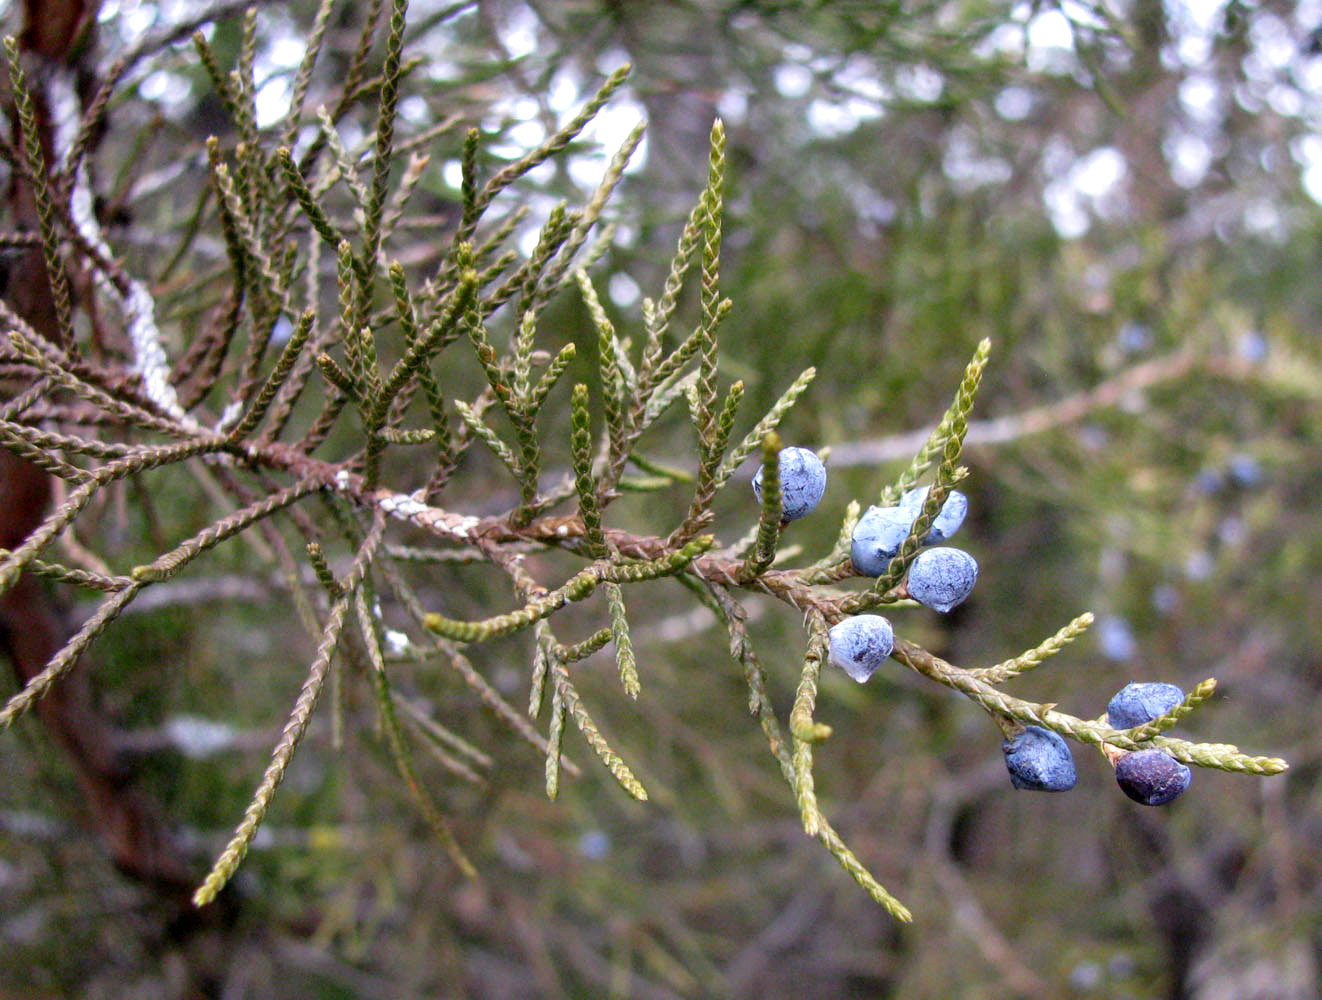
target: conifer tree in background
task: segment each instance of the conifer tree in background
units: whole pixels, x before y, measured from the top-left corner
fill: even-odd
[[[1168,802],[1189,785],[1188,765],[1249,775],[1279,775],[1285,760],[1242,752],[1233,744],[1182,738],[1170,731],[1206,716],[1215,680],[1191,678],[1190,693],[1119,729],[1096,704],[1016,695],[1016,680],[1058,653],[1065,672],[1093,615],[1080,614],[1018,655],[984,667],[942,655],[933,611],[945,614],[1010,568],[984,536],[979,560],[948,546],[947,503],[972,487],[964,446],[996,430],[973,416],[991,370],[992,340],[980,336],[961,377],[945,358],[954,401],[920,438],[910,443],[906,466],[864,475],[844,461],[854,497],[835,485],[833,458],[857,442],[788,438],[796,406],[811,405],[818,368],[807,367],[772,391],[733,377],[746,329],[737,290],[729,286],[730,190],[740,183],[722,120],[710,125],[704,181],[657,285],[639,304],[613,314],[599,271],[616,240],[612,216],[645,131],[640,123],[606,164],[588,197],[539,209],[530,178],[574,155],[587,127],[620,99],[630,67],[602,79],[581,106],[520,154],[506,157],[463,110],[423,122],[400,109],[431,70],[413,46],[407,2],[372,3],[348,58],[329,45],[342,12],[327,0],[316,9],[283,118],[259,125],[262,55],[258,10],[222,6],[101,66],[94,59],[92,9],[29,4],[18,36],[6,40],[10,110],[6,301],[2,313],[3,639],[19,685],[0,709],[8,740],[31,710],[68,755],[89,816],[118,867],[156,890],[177,917],[221,900],[240,907],[234,880],[284,797],[301,796],[281,786],[306,757],[316,771],[353,749],[388,761],[455,884],[483,877],[483,826],[465,821],[465,802],[480,803],[510,780],[497,762],[537,760],[550,800],[567,784],[596,781],[592,764],[649,809],[695,793],[671,781],[652,782],[647,736],[633,730],[666,717],[665,697],[709,686],[710,712],[723,726],[756,729],[783,781],[783,806],[891,918],[914,918],[874,872],[817,786],[832,779],[834,728],[824,718],[834,665],[867,682],[877,666],[854,668],[840,625],[884,612],[890,663],[963,697],[987,716],[970,751],[998,764],[1003,746],[1014,787],[1067,790],[1062,753],[1096,747],[1132,798]],[[266,724],[281,715],[261,773],[233,774],[198,816],[174,816],[135,772],[132,738],[98,679],[108,669],[136,698],[169,697],[186,669],[223,721],[226,696],[246,705],[235,725]],[[120,103],[141,95],[135,67],[189,55],[204,76],[221,126],[180,157],[203,181],[188,192],[192,206],[150,240],[143,206],[128,205],[129,233],[117,232],[114,197],[131,186],[132,152],[106,139]],[[229,615],[207,606],[197,627],[229,638],[192,665],[200,640],[181,638],[157,659],[106,668],[133,645],[138,609],[188,582],[233,579],[263,594],[265,613]],[[667,683],[639,637],[676,597],[712,617],[687,644],[701,645],[706,672]],[[854,543],[864,510],[899,511],[890,548],[864,575]],[[451,204],[420,239],[411,224],[439,188],[433,161],[450,156],[459,166]],[[1137,796],[1124,783],[1134,761],[1157,760],[1181,781]],[[213,851],[176,836],[174,823],[234,824]],[[784,616],[790,649],[767,646],[749,623]],[[215,22],[236,32],[231,59],[198,27]],[[786,331],[760,336],[763,351],[784,352]],[[1081,779],[1073,797],[1117,794]],[[604,655],[616,680],[613,691],[598,682]],[[620,706],[656,713],[629,724]],[[324,87],[326,62],[338,65],[333,92]]]

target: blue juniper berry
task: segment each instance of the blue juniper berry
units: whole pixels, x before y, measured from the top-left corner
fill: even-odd
[[[1160,750],[1153,749],[1125,753],[1118,758],[1115,769],[1117,783],[1126,796],[1142,805],[1157,806],[1168,804],[1189,788],[1191,781],[1191,769]]]
[[[1108,706],[1107,714],[1111,727],[1118,729],[1127,729],[1150,721],[1168,712],[1183,702],[1185,693],[1177,685],[1161,682],[1130,682],[1113,697]]]
[[[811,512],[821,500],[826,486],[826,468],[815,453],[809,449],[800,447],[785,447],[779,454],[779,470],[782,498],[782,519],[787,522],[802,518]],[[752,485],[758,503],[762,502],[762,470],[760,466],[753,478]]]
[[[886,507],[870,506],[857,523],[852,536],[851,554],[855,570],[862,575],[874,577],[882,575],[910,532],[931,487],[922,487],[906,491],[897,506]],[[968,510],[968,499],[957,490],[951,490],[924,540],[924,544],[947,540],[960,528]]]
[[[978,568],[976,560],[963,550],[947,547],[939,547],[922,551],[910,566],[907,586],[909,597],[938,612],[947,612],[964,601],[972,590],[977,580]]]
[[[1059,734],[1039,726],[1027,726],[1022,733],[1004,741],[1002,748],[1012,785],[1017,789],[1058,792],[1072,789],[1077,781],[1077,773],[1071,751],[1063,738]]]
[[[893,628],[886,618],[872,614],[861,614],[844,619],[832,627],[829,632],[829,662],[845,671],[851,678],[860,683],[866,682],[891,653],[893,646]]]

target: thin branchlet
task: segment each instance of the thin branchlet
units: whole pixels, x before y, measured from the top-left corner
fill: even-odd
[[[724,125],[711,128],[706,183],[684,227],[657,298],[644,299],[639,319],[609,316],[587,271],[610,237],[602,214],[643,134],[633,130],[584,204],[550,209],[530,254],[508,246],[528,221],[528,205],[495,210],[496,197],[575,140],[627,77],[618,70],[567,124],[526,155],[483,178],[482,134],[474,128],[462,140],[457,214],[426,259],[390,260],[387,244],[419,221],[404,215],[428,172],[427,143],[444,144],[457,116],[397,139],[400,105],[413,63],[405,59],[407,0],[371,0],[338,95],[311,115],[304,108],[327,32],[331,3],[319,3],[278,137],[256,126],[257,13],[243,16],[235,68],[224,68],[200,34],[194,47],[238,138],[232,147],[208,140],[209,185],[165,274],[184,273],[200,227],[217,228],[228,259],[212,266],[192,315],[216,314],[174,363],[181,410],[157,405],[111,362],[83,360],[73,349],[74,303],[65,261],[81,258],[123,290],[125,270],[109,249],[71,232],[63,199],[113,95],[99,90],[56,184],[48,183],[29,89],[12,40],[5,42],[20,127],[10,164],[34,185],[40,232],[0,236],[0,246],[43,251],[55,296],[59,339],[40,336],[4,306],[4,363],[27,380],[0,408],[0,445],[67,482],[61,503],[13,550],[0,550],[0,592],[26,574],[99,593],[100,604],[48,664],[0,709],[0,730],[43,698],[140,593],[205,563],[202,557],[241,537],[279,568],[314,645],[294,704],[246,811],[194,897],[199,906],[214,900],[243,861],[330,681],[333,740],[346,739],[350,684],[369,683],[382,734],[403,786],[460,870],[473,871],[409,741],[420,735],[447,773],[481,785],[494,761],[404,695],[391,670],[427,664],[451,676],[543,758],[545,789],[552,799],[580,769],[564,756],[564,741],[579,732],[605,770],[633,798],[649,793],[592,716],[580,684],[589,659],[611,645],[624,698],[641,699],[648,652],[633,618],[658,580],[675,580],[721,622],[755,716],[805,829],[896,920],[912,918],[832,827],[813,772],[828,759],[830,727],[817,719],[832,622],[904,596],[904,576],[963,469],[960,456],[991,345],[980,342],[945,413],[902,474],[877,490],[884,506],[930,475],[931,487],[891,565],[870,588],[848,592],[850,537],[863,505],[850,502],[831,550],[805,569],[791,569],[799,547],[780,548],[784,514],[777,429],[815,377],[807,368],[751,428],[739,427],[743,382],[720,389],[721,325],[733,306],[719,284],[727,166]],[[1285,761],[1169,735],[1216,690],[1210,678],[1164,715],[1126,731],[1008,694],[1001,686],[1066,650],[1093,622],[1086,613],[1014,659],[965,670],[898,636],[892,658],[983,708],[1003,731],[1036,724],[1109,753],[1155,748],[1186,764],[1265,776],[1285,770]],[[122,481],[175,474],[186,465],[226,504],[127,571],[65,537],[68,565],[40,555]],[[741,598],[766,594],[801,613],[807,641],[788,718],[778,717]],[[528,713],[515,709],[463,648],[527,631]],[[514,482],[510,501],[483,503],[481,517],[442,497],[455,473],[467,471],[473,441],[484,442]],[[650,535],[605,524],[607,507],[627,490],[660,494],[677,486],[692,494],[680,522]],[[720,548],[712,531],[718,494],[760,448],[761,502]],[[468,599],[442,583],[458,562],[497,567],[514,585],[507,611],[456,612]],[[682,470],[648,457],[657,421],[683,399],[696,441],[697,462]],[[576,287],[591,326],[577,344],[543,310],[567,285]],[[348,149],[346,118],[370,97],[376,120],[361,148]],[[674,337],[686,278],[696,279],[696,315],[686,336]],[[367,68],[388,8],[380,73]],[[572,628],[557,636],[569,604],[579,605]],[[275,335],[280,319],[293,320],[283,345]],[[229,394],[223,415],[203,415]],[[569,471],[548,477],[555,455]]]

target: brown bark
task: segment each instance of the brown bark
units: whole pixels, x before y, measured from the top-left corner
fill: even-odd
[[[22,48],[54,62],[70,62],[79,56],[83,48],[82,43],[94,22],[97,4],[88,0],[24,0],[24,24],[20,40]]]
[[[65,753],[86,800],[89,822],[103,839],[115,863],[122,871],[185,903],[194,881],[183,853],[175,843],[153,803],[131,784],[133,775],[117,751],[121,736],[96,706],[85,662],[37,702],[37,714]],[[68,631],[55,601],[36,580],[27,575],[0,598],[0,649],[10,660],[20,686],[41,671],[66,640]],[[50,480],[43,471],[7,452],[0,452],[0,536],[6,549],[16,546],[41,520],[50,499]]]
[[[186,907],[195,879],[183,850],[178,846],[154,802],[133,784],[133,769],[118,751],[122,736],[95,702],[87,657],[37,704],[37,715],[66,755],[86,801],[88,823],[95,829],[119,869],[155,889],[173,906]],[[49,590],[29,575],[0,597],[0,653],[9,659],[20,686],[39,673],[65,642],[69,633],[62,610]],[[26,0],[21,38],[26,53],[72,68],[86,50],[86,37],[95,16],[95,4],[82,0]],[[51,482],[45,472],[8,452],[0,451],[0,545],[13,549],[41,522],[51,502]],[[54,343],[62,342],[42,250],[33,247],[10,261],[5,292],[10,305],[37,333]],[[12,228],[36,232],[40,225],[31,185],[23,178],[12,174],[5,198]],[[50,163],[50,123],[40,86],[41,73],[29,73],[43,145]],[[20,132],[10,101],[12,135]]]

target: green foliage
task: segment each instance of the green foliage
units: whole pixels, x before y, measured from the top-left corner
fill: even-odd
[[[707,182],[683,227],[658,296],[643,302],[636,337],[616,332],[586,267],[609,243],[601,217],[643,132],[631,133],[584,204],[552,208],[527,259],[507,251],[522,210],[498,218],[499,199],[538,166],[565,152],[624,83],[625,68],[608,78],[579,114],[531,151],[481,180],[482,138],[475,128],[462,139],[459,218],[436,266],[418,270],[390,257],[391,239],[423,171],[396,133],[398,105],[410,73],[403,56],[406,4],[391,3],[381,75],[366,78],[365,58],[382,4],[374,3],[335,111],[302,109],[330,4],[321,5],[280,136],[257,129],[253,101],[254,18],[245,19],[237,69],[227,75],[200,35],[195,46],[234,127],[234,143],[207,142],[216,229],[228,253],[228,272],[196,287],[220,304],[215,323],[186,348],[210,360],[188,386],[160,369],[142,343],[127,357],[81,360],[66,298],[61,306],[60,242],[75,226],[45,197],[40,240],[56,285],[64,342],[49,341],[14,322],[9,336],[14,362],[52,397],[23,393],[3,406],[2,443],[70,485],[62,505],[18,548],[0,557],[0,587],[12,587],[23,572],[104,594],[96,610],[43,671],[0,710],[4,727],[32,706],[136,599],[239,539],[261,538],[315,646],[300,691],[244,816],[194,898],[208,904],[238,870],[306,733],[327,682],[361,686],[371,695],[390,758],[418,809],[459,869],[471,872],[464,845],[424,785],[414,756],[419,745],[441,753],[455,772],[487,754],[450,730],[459,709],[419,713],[391,682],[402,662],[453,673],[510,731],[543,755],[546,793],[554,799],[571,764],[565,755],[567,719],[628,796],[647,802],[649,791],[594,718],[575,666],[610,644],[625,697],[646,699],[629,613],[650,589],[677,582],[720,619],[755,715],[805,828],[891,916],[911,919],[823,815],[813,770],[831,746],[832,727],[816,720],[827,628],[846,615],[905,600],[904,575],[951,488],[969,473],[961,463],[991,344],[980,336],[949,408],[901,473],[866,490],[886,505],[930,475],[931,491],[889,572],[861,590],[836,586],[855,577],[846,552],[859,505],[852,502],[831,548],[801,569],[782,541],[778,430],[816,374],[808,367],[738,439],[744,381],[722,387],[723,333],[735,307],[720,289],[728,140],[719,119],[710,131]],[[1093,622],[1086,613],[1018,656],[986,668],[960,668],[914,641],[897,637],[894,660],[982,708],[1000,728],[1037,724],[1103,750],[1154,747],[1196,766],[1267,776],[1285,770],[1284,761],[1163,735],[1213,694],[1209,679],[1168,715],[1126,732],[1006,693],[1001,686],[1061,652]],[[150,474],[241,480],[182,543],[156,545],[117,573],[37,558],[116,483]],[[804,652],[786,737],[747,623],[746,596],[769,595],[804,616]],[[529,710],[523,714],[470,663],[467,648],[528,632]],[[461,594],[429,588],[420,566],[446,574],[464,561],[495,569],[515,593],[511,610],[463,607]],[[691,496],[681,517],[652,534],[614,526],[615,503],[628,491],[665,491],[678,484]],[[518,494],[497,512],[469,513],[481,488],[464,489],[480,440]],[[716,500],[759,447],[763,480],[760,512],[748,501],[738,524],[718,524]],[[695,451],[689,468],[675,469],[647,458],[648,431],[685,416]],[[594,349],[584,359],[549,320],[556,301],[572,291],[588,310]],[[341,113],[370,93],[377,119],[366,161],[336,131]],[[689,271],[696,271],[698,322],[688,335],[672,335]],[[39,148],[23,130],[26,170],[44,176]],[[22,108],[28,92],[10,44],[11,82]],[[334,252],[333,283],[318,270],[325,247]],[[300,127],[316,131],[296,157]],[[115,378],[136,364],[141,381]],[[546,704],[546,730],[533,726]]]

